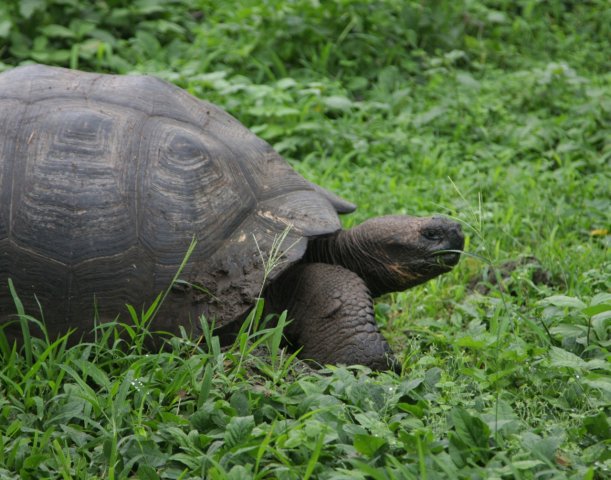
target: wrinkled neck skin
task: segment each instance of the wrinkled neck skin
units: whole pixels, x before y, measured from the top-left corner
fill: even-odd
[[[304,260],[308,262],[316,262],[340,265],[354,272],[364,280],[373,297],[375,297],[401,289],[397,284],[395,279],[389,270],[392,263],[376,244],[356,229],[342,230],[330,236],[314,239],[310,241]],[[412,286],[422,282],[416,280]]]

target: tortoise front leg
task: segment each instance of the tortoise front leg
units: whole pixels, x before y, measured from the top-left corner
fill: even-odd
[[[277,312],[288,310],[288,316],[292,321],[285,331],[288,340],[296,347],[302,347],[300,357],[313,360],[320,364],[362,364],[376,370],[400,369],[387,342],[380,333],[374,318],[373,301],[369,291],[364,282],[357,274],[340,266],[320,263],[307,263],[294,266],[278,278],[268,291],[268,299],[273,310]]]

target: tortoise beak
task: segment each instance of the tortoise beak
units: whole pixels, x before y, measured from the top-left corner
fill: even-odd
[[[444,237],[433,254],[436,263],[441,266],[449,269],[457,264],[464,247],[464,236],[460,224],[442,217],[433,217],[432,222],[439,225],[439,231],[444,232]]]
[[[439,266],[446,267],[450,268],[456,265],[460,259],[461,251],[443,250],[434,254],[435,261]]]

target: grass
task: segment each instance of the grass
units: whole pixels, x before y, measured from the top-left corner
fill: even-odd
[[[375,374],[362,367],[330,367],[314,373],[279,347],[282,325],[269,329],[259,310],[251,320],[262,327],[253,333],[246,325],[233,346],[224,350],[207,327],[202,339],[172,338],[163,352],[146,352],[146,320],[132,311],[141,327],[127,331],[130,342],[120,339],[127,325],[109,325],[94,343],[69,346],[66,338],[41,340],[28,335],[32,312],[19,312],[26,346],[16,348],[0,336],[0,478],[127,478],[432,479],[445,478],[552,479],[603,479],[611,469],[609,413],[611,390],[609,359],[611,305],[609,265],[611,96],[610,75],[611,10],[606,2],[519,1],[399,2],[391,0],[314,2],[182,0],[161,1],[7,1],[0,6],[0,68],[33,61],[98,71],[153,73],[222,106],[275,146],[306,177],[358,203],[359,209],[343,221],[347,227],[372,216],[395,213],[451,215],[463,223],[469,252],[454,271],[420,287],[378,299],[377,318],[403,363],[403,375]]]

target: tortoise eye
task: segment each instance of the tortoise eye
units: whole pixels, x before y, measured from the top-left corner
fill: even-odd
[[[422,231],[422,236],[428,240],[433,241],[439,241],[443,239],[444,237],[442,232],[438,229],[434,229],[428,228],[429,229],[424,229],[423,233]]]

